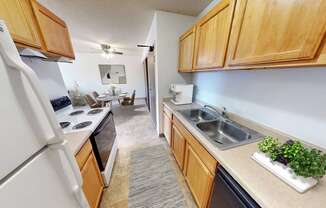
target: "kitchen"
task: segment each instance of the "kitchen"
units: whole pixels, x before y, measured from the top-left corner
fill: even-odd
[[[232,207],[324,207],[326,190],[325,179],[326,162],[325,121],[325,67],[326,1],[322,0],[316,2],[296,0],[289,2],[275,0],[257,1],[238,0],[190,1],[180,0],[175,2],[157,1],[146,1],[136,6],[135,2],[106,0],[93,2],[34,0],[1,0],[0,5],[0,57],[1,88],[5,99],[0,105],[3,120],[1,130],[5,139],[1,139],[2,153],[0,179],[0,202],[3,207]]]

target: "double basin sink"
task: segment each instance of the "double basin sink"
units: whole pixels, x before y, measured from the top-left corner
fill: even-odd
[[[187,120],[198,130],[211,142],[220,149],[223,150],[242,145],[257,141],[262,139],[263,135],[255,131],[237,123],[217,113],[205,108],[201,108],[199,109],[191,109],[181,110],[177,111]]]

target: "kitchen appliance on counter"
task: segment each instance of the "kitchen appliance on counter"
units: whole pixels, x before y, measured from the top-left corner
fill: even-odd
[[[47,96],[44,92],[39,80],[33,70],[26,65],[22,60],[4,22],[0,20],[0,83],[2,95],[6,98],[0,102],[0,112],[2,120],[0,127],[2,138],[0,141],[0,162],[1,166],[0,173],[0,197],[1,207],[12,208],[22,207],[45,208],[55,208],[59,207],[66,208],[88,208],[89,205],[84,195],[82,187],[82,179],[79,168],[73,155],[63,138],[63,132],[56,119],[55,114],[51,106]]]
[[[192,103],[193,97],[193,91],[194,85],[192,84],[171,84],[170,86],[170,90],[172,93],[173,97],[171,101],[173,103],[177,105],[190,104]]]
[[[87,106],[74,108],[72,107],[70,99],[66,96],[63,96],[58,98],[50,101],[53,107],[56,111],[57,120],[58,120],[62,128],[64,133],[68,133],[80,131],[91,131],[92,133],[90,139],[97,162],[106,186],[108,186],[111,178],[112,171],[118,148],[117,146],[115,125],[112,112],[110,108],[102,108],[92,109]]]
[[[260,207],[242,187],[235,181],[232,177],[222,166],[218,166],[216,172],[214,189],[213,191],[211,204],[211,208],[260,208]]]

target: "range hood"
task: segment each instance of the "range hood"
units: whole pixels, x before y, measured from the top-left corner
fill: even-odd
[[[33,58],[46,59],[48,58],[43,54],[40,52],[36,50],[34,50],[30,48],[20,48],[18,49],[20,56],[24,57]]]
[[[57,62],[72,63],[72,60],[69,59],[64,57],[48,57],[46,56],[42,53],[36,50],[34,50],[30,48],[18,48],[18,49],[20,56],[29,58],[33,58],[42,59],[44,61],[53,62]]]
[[[43,61],[53,62],[57,62],[68,63],[72,63],[74,62],[70,59],[65,57],[49,57]]]

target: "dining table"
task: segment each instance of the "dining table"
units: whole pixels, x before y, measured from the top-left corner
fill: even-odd
[[[118,101],[120,104],[120,99],[122,99],[128,96],[128,93],[126,92],[121,92],[121,93],[113,95],[108,93],[104,93],[99,95],[96,99],[97,101],[101,102],[103,107],[106,105],[104,104],[109,102],[112,106],[112,102],[114,101]]]

